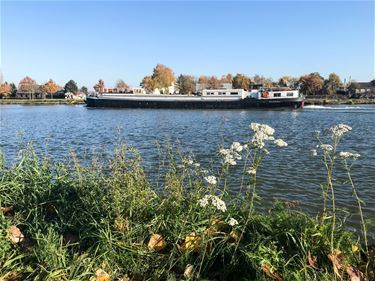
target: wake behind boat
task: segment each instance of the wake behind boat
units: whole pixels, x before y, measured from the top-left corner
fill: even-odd
[[[134,92],[128,93],[101,93],[95,96],[89,96],[86,100],[87,107],[101,107],[124,108],[159,108],[182,109],[239,109],[262,108],[290,108],[294,109],[303,108],[304,102],[304,97],[300,94],[298,90],[294,90],[289,88],[265,88],[257,90],[247,91],[240,89],[207,89],[202,91],[201,95],[187,96],[189,95],[178,95],[174,94],[170,95],[160,94],[135,94]]]

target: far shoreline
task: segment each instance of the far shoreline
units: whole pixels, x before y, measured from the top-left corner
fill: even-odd
[[[57,99],[0,99],[0,105],[81,105],[86,104],[84,100]],[[375,99],[332,99],[310,98],[305,98],[305,105],[349,105],[370,104],[375,104]]]

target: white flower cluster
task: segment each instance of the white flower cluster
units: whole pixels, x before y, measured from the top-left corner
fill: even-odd
[[[230,148],[231,149],[220,149],[219,153],[223,155],[224,157],[224,163],[227,164],[231,165],[233,166],[237,164],[236,160],[241,160],[242,158],[240,154],[238,153],[241,152],[243,150],[244,146],[243,146],[238,142],[233,142]]]
[[[210,184],[212,185],[216,185],[217,184],[217,180],[215,176],[206,176],[208,177],[204,177],[205,181]]]
[[[248,169],[247,172],[249,175],[255,176],[256,174],[256,169],[251,167],[251,168]]]
[[[192,159],[188,158],[187,159],[183,159],[182,161],[184,165],[191,166],[200,167],[200,164],[196,162],[195,163]]]
[[[274,135],[275,130],[271,127],[265,124],[253,123],[251,123],[250,127],[252,131],[253,129],[254,135],[252,141],[253,145],[259,148],[263,148],[265,144],[265,141],[270,140],[274,140],[273,133]]]
[[[329,131],[335,136],[340,137],[345,133],[352,130],[352,127],[349,126],[345,124],[339,124],[335,126],[330,128]]]
[[[211,203],[211,205],[215,207],[216,209],[220,211],[225,212],[227,209],[225,202],[216,196],[212,195],[206,195],[201,199],[199,200],[199,204],[201,207],[205,207]]]
[[[278,146],[279,147],[287,147],[288,145],[284,140],[280,139],[276,139],[274,142],[274,144]]]
[[[345,152],[341,152],[340,151],[339,156],[344,159],[351,158],[356,159],[360,157],[361,155],[357,153]]]
[[[230,226],[234,226],[239,224],[237,220],[233,218],[230,218],[228,222],[228,223]]]
[[[327,152],[330,151],[334,150],[333,149],[332,145],[328,144],[322,144],[318,146],[320,147],[319,148]]]

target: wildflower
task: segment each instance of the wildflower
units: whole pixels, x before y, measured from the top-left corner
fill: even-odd
[[[198,201],[200,206],[202,207],[206,207],[210,202],[211,200],[211,205],[215,207],[218,210],[224,212],[227,210],[225,202],[216,196],[212,195],[205,195],[203,198]]]
[[[275,144],[279,147],[287,147],[288,145],[285,141],[281,139],[278,139],[274,141],[274,145]]]
[[[204,177],[204,178],[208,183],[212,185],[216,185],[217,184],[217,180],[215,176],[206,176],[208,177]]]
[[[333,149],[332,145],[326,144],[322,144],[318,147],[321,149],[328,152],[328,151],[332,151]]]
[[[238,152],[241,152],[243,150],[243,146],[238,142],[233,142],[231,146],[231,150]]]
[[[193,165],[194,163],[195,162],[191,159],[183,159],[183,163],[186,165]]]
[[[194,163],[195,168],[196,167],[200,167],[200,163]]]
[[[207,195],[205,196],[201,199],[199,200],[199,204],[201,207],[205,207],[209,204],[208,199],[211,198]]]
[[[252,142],[255,147],[262,148],[264,147],[266,139],[267,140],[274,140],[273,133],[274,135],[275,130],[271,127],[267,125],[263,124],[255,123],[251,123],[250,128],[253,130],[254,134],[253,139],[252,137]]]
[[[343,151],[339,153],[339,157],[340,157],[344,159],[351,158],[356,159],[360,157],[360,154],[356,153],[346,152],[344,152]]]
[[[247,172],[249,175],[254,176],[256,175],[256,169],[251,167],[251,168],[248,169]]]
[[[317,150],[315,149],[311,149],[311,151],[310,151],[312,156],[317,156]]]
[[[232,218],[230,218],[228,222],[229,225],[232,226],[238,225],[238,221],[236,219]]]
[[[345,133],[352,130],[352,127],[349,126],[345,124],[339,124],[333,127],[329,128],[330,133],[331,132],[333,136],[340,137]]]

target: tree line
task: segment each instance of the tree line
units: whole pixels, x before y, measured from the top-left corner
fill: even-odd
[[[284,87],[299,88],[302,93],[309,96],[326,95],[333,95],[343,90],[344,84],[339,76],[333,72],[326,79],[318,73],[312,73],[299,77],[287,76],[283,76],[276,81],[271,78],[267,78],[261,75],[256,75],[252,77],[239,73],[235,75],[229,73],[220,77],[203,75],[198,77],[187,74],[181,74],[176,78],[172,69],[162,64],[157,64],[153,70],[152,74],[144,77],[140,84],[147,92],[152,92],[156,89],[160,89],[163,94],[174,94],[169,92],[169,87],[175,84],[175,92],[186,95],[191,95],[203,89],[216,89],[222,87],[226,84],[234,88],[239,88],[249,90],[255,85],[261,85],[264,87]],[[69,80],[63,87],[59,85],[51,79],[40,86],[32,77],[27,76],[19,82],[18,87],[13,83],[3,82],[0,86],[0,97],[16,97],[17,92],[24,93],[43,93],[50,96],[50,97],[69,92],[75,93],[79,91],[87,94],[89,89],[85,86],[78,88],[77,83],[73,80]],[[115,86],[117,92],[128,92],[131,90],[128,84],[124,80],[118,79]],[[105,82],[100,78],[98,82],[93,87],[96,92],[102,92],[105,87]],[[357,87],[357,83],[351,82],[347,90],[353,93]]]

